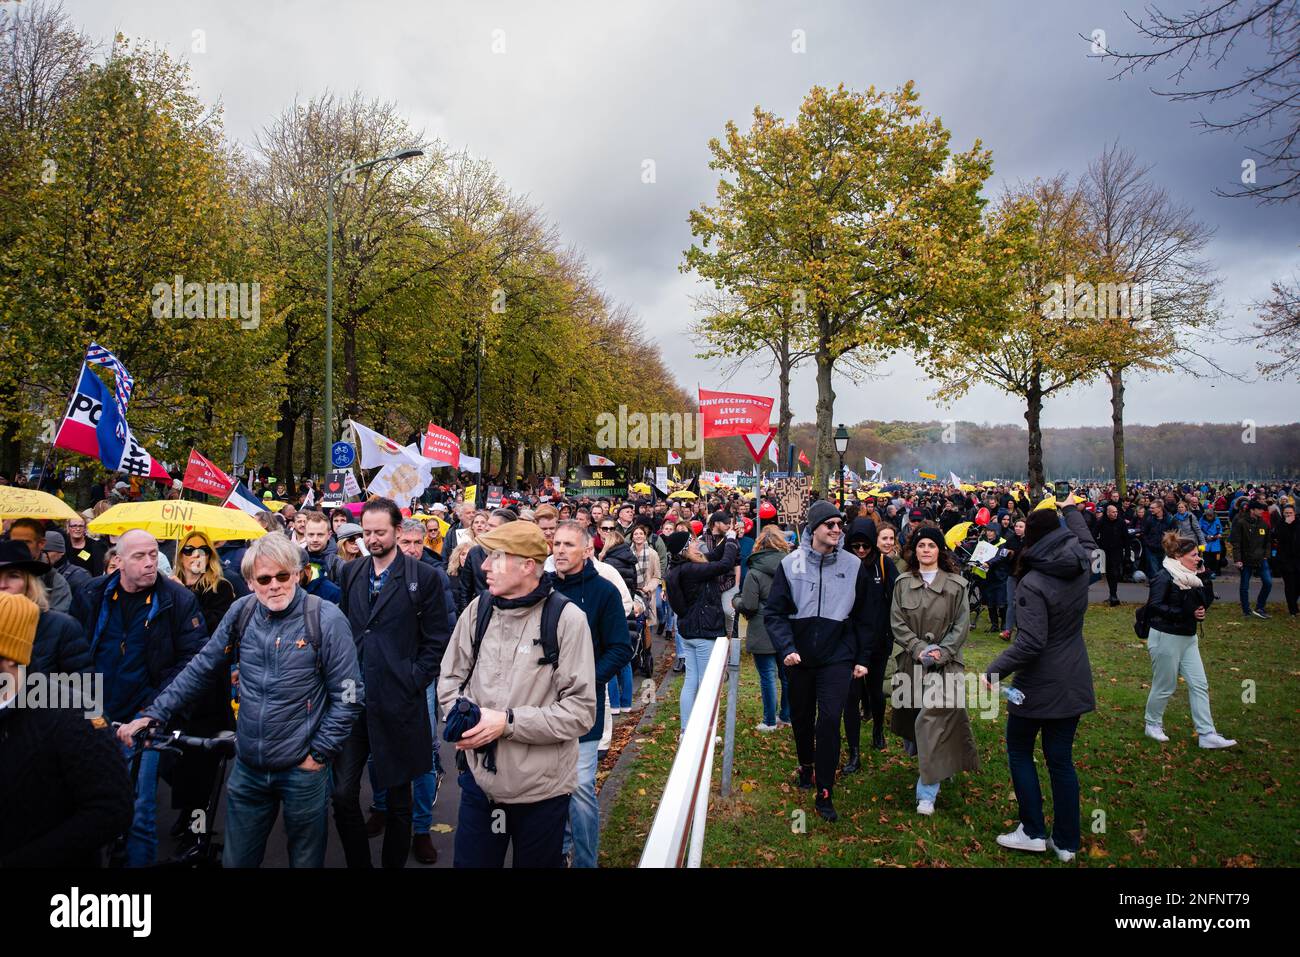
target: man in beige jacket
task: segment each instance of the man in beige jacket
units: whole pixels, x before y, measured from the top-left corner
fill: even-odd
[[[483,565],[489,590],[473,600],[460,617],[442,662],[438,693],[442,713],[449,715],[462,697],[482,709],[478,723],[456,743],[461,799],[454,848],[455,867],[502,867],[509,847],[516,867],[558,867],[563,865],[562,845],[571,795],[577,784],[578,739],[594,725],[596,712],[594,651],[586,614],[553,591],[542,569],[547,556],[546,538],[534,523],[508,522],[478,538],[487,555]],[[544,611],[554,605],[556,654],[552,663],[542,636]],[[492,605],[475,654],[481,602],[491,599]]]

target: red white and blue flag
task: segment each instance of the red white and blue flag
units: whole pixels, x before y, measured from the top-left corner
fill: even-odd
[[[92,342],[86,351],[85,362],[90,365],[105,365],[114,373],[115,383],[115,397],[118,414],[122,424],[125,428],[127,408],[134,386],[134,381],[120,360],[110,351]],[[125,437],[120,432],[118,438]]]
[[[261,512],[270,511],[257,498],[251,490],[242,481],[236,483],[223,503],[223,507],[242,510],[248,514],[255,516]]]
[[[55,445],[99,460],[111,471],[162,481],[171,481],[171,476],[135,439],[120,412],[118,404],[102,380],[83,362],[78,384],[56,435]]]

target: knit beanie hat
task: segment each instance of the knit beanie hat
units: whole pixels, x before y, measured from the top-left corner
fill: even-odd
[[[30,665],[35,634],[40,612],[38,606],[25,596],[0,593],[0,657],[16,661],[20,666]]]
[[[935,543],[939,547],[940,551],[947,550],[948,546],[940,528],[933,526],[922,526],[915,531],[912,536],[910,542],[911,547],[914,549],[921,540],[929,540]]]
[[[669,555],[677,556],[685,547],[690,540],[690,533],[683,531],[678,531],[667,536],[663,539]]]
[[[828,501],[820,500],[813,502],[808,510],[806,528],[810,536],[816,528],[827,521],[841,517],[838,509]]]

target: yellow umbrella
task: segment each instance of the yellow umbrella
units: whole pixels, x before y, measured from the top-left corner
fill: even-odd
[[[981,483],[981,486],[985,488],[993,488],[997,487],[997,483],[993,481],[989,480]]]
[[[434,516],[421,512],[412,514],[411,518],[418,521],[426,522]]]
[[[1057,504],[1056,499],[1053,495],[1048,495],[1034,507],[1033,511],[1051,508],[1055,508]]]
[[[945,540],[949,548],[953,549],[966,538],[969,530],[974,523],[968,521],[953,526],[945,535]]]
[[[639,494],[651,494],[651,487],[646,483],[637,483],[632,486],[630,490]]]
[[[97,535],[120,535],[129,530],[140,529],[149,532],[159,539],[180,539],[193,531],[202,531],[215,541],[255,539],[266,534],[266,530],[248,514],[238,509],[180,500],[160,500],[148,502],[123,503],[110,508],[88,524],[88,531]]]
[[[668,498],[675,500],[696,500],[698,497],[695,493],[685,489],[669,494]]]
[[[968,483],[964,483],[959,487],[963,491],[970,492],[976,490],[975,486]]]
[[[278,513],[288,504],[274,499],[262,499],[262,504],[271,511]]]
[[[0,490],[0,519],[8,520],[20,518],[51,519],[61,521],[79,519],[80,515],[62,500],[53,495],[33,489],[10,486],[2,486]]]

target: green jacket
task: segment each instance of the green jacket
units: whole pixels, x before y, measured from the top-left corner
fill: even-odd
[[[786,553],[772,548],[751,553],[744,585],[740,593],[734,601],[734,606],[747,620],[746,650],[751,654],[773,654],[776,650],[767,632],[762,610],[767,601],[776,571]]]

